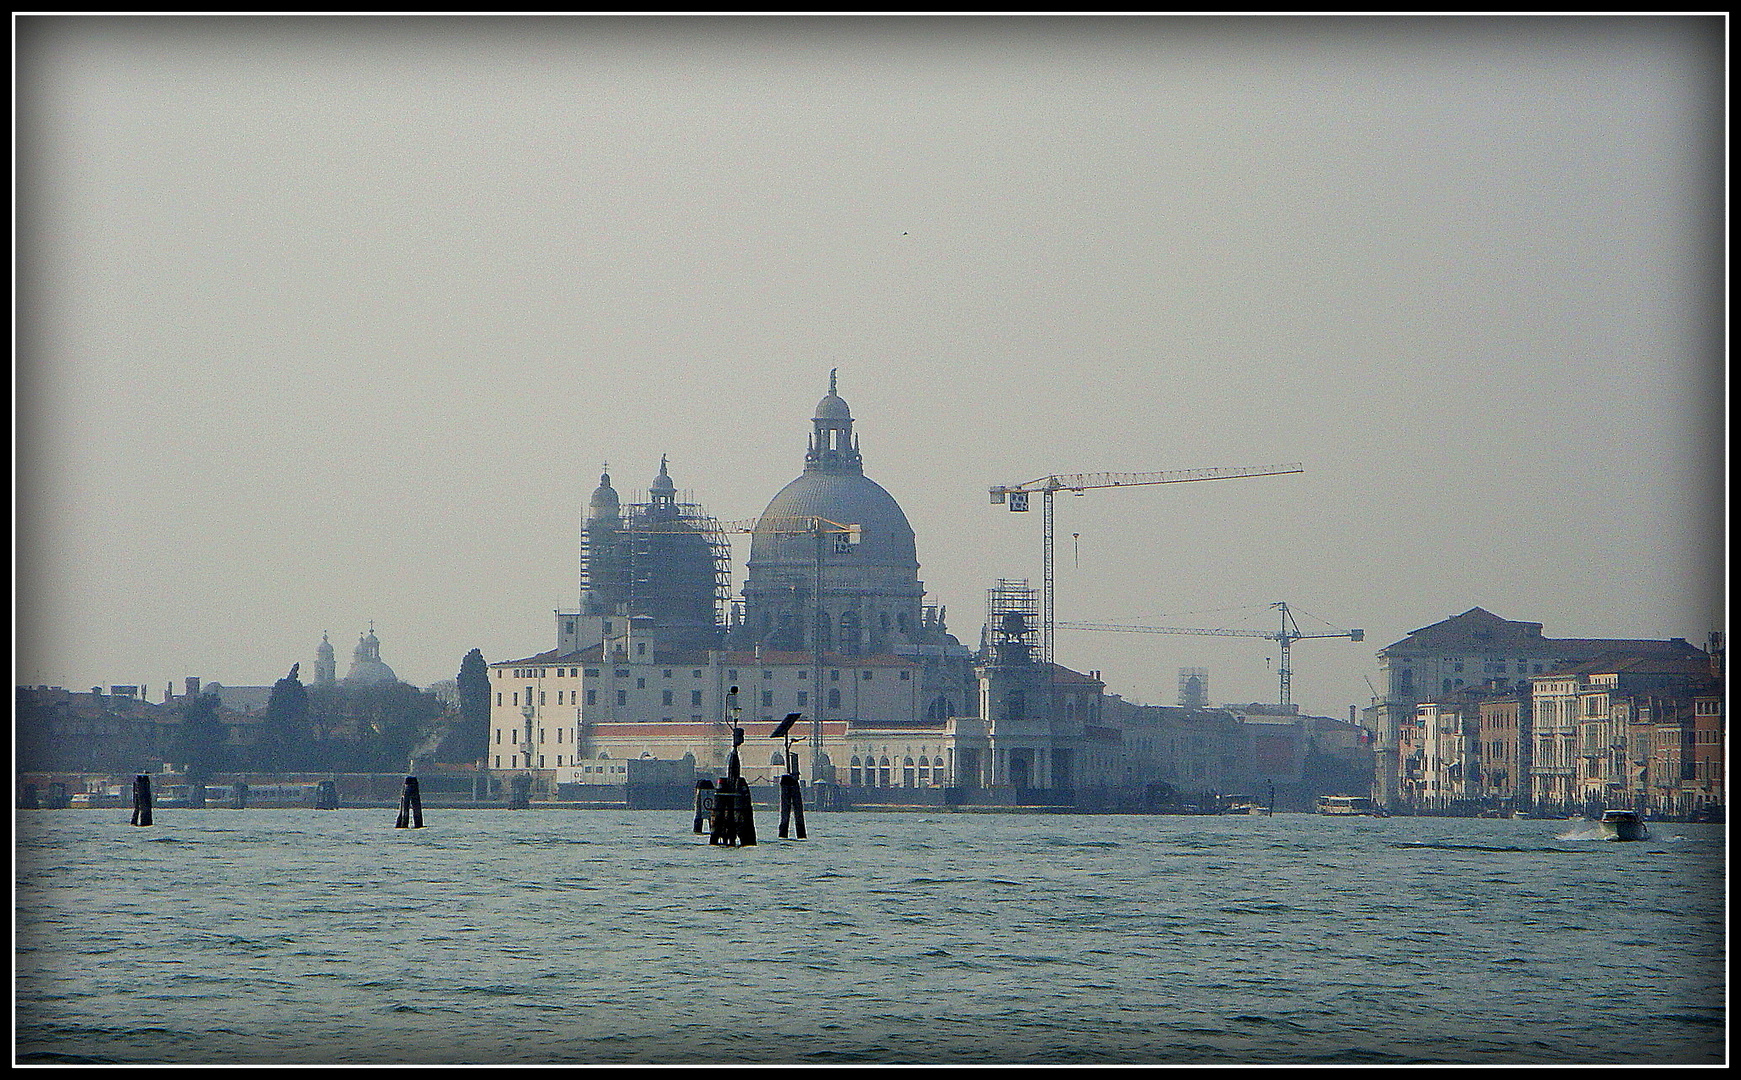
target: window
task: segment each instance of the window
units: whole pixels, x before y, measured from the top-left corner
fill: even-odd
[[[911,672],[908,670],[902,670],[900,673],[900,681],[911,681]]]
[[[673,704],[673,691],[669,690],[664,690],[662,693],[662,705],[669,706]]]
[[[661,675],[665,678],[671,678],[673,674],[672,669],[664,669]]]
[[[773,671],[770,669],[763,669],[760,676],[764,679],[771,679],[773,676]]]
[[[828,706],[831,708],[839,708],[841,700],[839,689],[830,689],[828,693]]]
[[[617,690],[617,706],[626,706],[626,690]]]
[[[499,708],[502,704],[502,699],[503,695],[502,692],[498,691],[495,696],[495,703]]]
[[[586,693],[586,705],[596,705],[596,688],[587,688]]]
[[[796,691],[796,704],[799,706],[804,706],[808,703],[807,701],[808,695],[806,691]]]
[[[862,782],[861,759],[855,755],[850,759],[850,784],[853,786],[862,786]]]
[[[691,707],[700,707],[702,704],[702,692],[698,690],[691,692]]]
[[[761,703],[763,707],[772,707],[773,701],[773,692],[765,690],[761,692]]]
[[[636,689],[645,689],[645,678],[637,678],[636,683]]]

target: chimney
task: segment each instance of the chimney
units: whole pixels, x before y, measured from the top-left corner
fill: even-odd
[[[199,695],[201,681],[199,677],[187,677],[185,681],[186,689],[186,696],[195,697]]]

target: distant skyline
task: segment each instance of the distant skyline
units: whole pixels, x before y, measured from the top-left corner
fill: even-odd
[[[665,454],[678,490],[723,521],[754,517],[801,468],[811,412],[836,367],[870,475],[900,502],[915,530],[927,603],[947,605],[951,632],[974,647],[997,578],[1040,579],[1040,517],[990,505],[986,488],[1055,474],[1302,462],[1304,473],[1058,497],[1058,620],[1274,630],[1273,602],[1286,601],[1306,633],[1363,628],[1366,638],[1295,645],[1293,700],[1334,717],[1369,699],[1378,648],[1477,605],[1555,637],[1688,638],[1727,628],[1726,17],[16,17],[15,682],[67,686],[272,683],[331,636],[341,677],[371,620],[387,664],[420,687],[451,677],[474,646],[493,662],[550,648],[554,611],[578,599],[578,522],[605,461],[624,499],[647,488]],[[1180,667],[1207,667],[1213,702],[1274,701],[1278,648],[1260,639],[1060,631],[1055,656],[1135,701],[1174,703]]]

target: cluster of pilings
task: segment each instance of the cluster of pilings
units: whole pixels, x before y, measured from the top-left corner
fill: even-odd
[[[739,775],[720,778],[717,788],[712,781],[702,780],[697,783],[695,833],[702,833],[704,821],[708,827],[710,844],[725,846],[754,846],[756,842],[752,801],[747,781]]]

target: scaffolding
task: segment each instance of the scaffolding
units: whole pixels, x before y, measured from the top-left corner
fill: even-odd
[[[989,642],[991,650],[990,662],[996,667],[1019,667],[1034,664],[1040,643],[1039,608],[1032,588],[1026,580],[999,579],[996,586],[988,592],[988,616]]]

